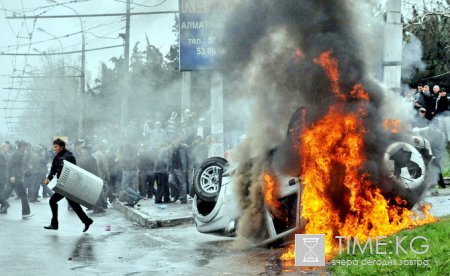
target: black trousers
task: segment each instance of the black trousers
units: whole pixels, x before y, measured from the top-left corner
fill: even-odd
[[[139,172],[139,192],[142,197],[148,196],[149,199],[155,195],[156,195],[156,191],[154,187],[155,177],[155,173]]]
[[[58,193],[54,193],[52,197],[50,198],[49,202],[51,209],[52,213],[52,217],[51,224],[54,226],[58,226],[58,201],[59,201],[64,198],[64,196]],[[82,208],[78,203],[66,198],[69,204],[82,222],[86,223],[92,220],[85,214],[85,213]]]
[[[155,177],[157,185],[157,187],[155,199],[156,202],[160,202],[164,200],[166,203],[170,202],[170,196],[168,178],[168,174],[166,173],[155,173]]]
[[[27,194],[23,180],[17,178],[15,184],[9,183],[5,183],[3,189],[3,193],[0,197],[0,203],[5,206],[8,205],[7,200],[10,196],[13,190],[14,190],[17,196],[21,199],[22,209],[22,215],[26,215],[30,214],[30,206],[29,206]]]

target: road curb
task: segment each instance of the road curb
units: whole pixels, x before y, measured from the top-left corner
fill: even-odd
[[[136,209],[125,206],[125,205],[117,200],[113,201],[113,207],[117,210],[122,213],[126,216],[131,220],[136,222],[142,226],[147,228],[151,228],[170,227],[179,225],[184,224],[191,224],[195,222],[192,216],[181,217],[163,220],[152,219],[152,218]]]

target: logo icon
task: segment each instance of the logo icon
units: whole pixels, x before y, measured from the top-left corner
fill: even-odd
[[[295,234],[295,266],[325,266],[325,234],[317,234],[313,235],[309,234]]]

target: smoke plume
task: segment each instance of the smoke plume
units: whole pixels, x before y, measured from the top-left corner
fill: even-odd
[[[233,80],[241,85],[242,96],[250,98],[253,102],[251,123],[247,134],[248,138],[234,151],[232,161],[238,164],[234,181],[241,207],[243,211],[238,228],[239,235],[251,241],[259,240],[267,234],[262,230],[263,221],[263,184],[262,173],[266,171],[278,171],[284,174],[301,175],[299,157],[292,140],[296,138],[295,131],[287,136],[290,117],[297,111],[298,116],[294,116],[291,127],[299,129],[303,127],[300,119],[303,115],[305,124],[309,125],[327,113],[330,105],[336,103],[337,98],[331,89],[332,85],[325,72],[315,61],[322,53],[329,51],[331,55],[337,58],[339,71],[339,85],[343,93],[350,92],[355,84],[361,83],[370,97],[370,105],[367,109],[366,125],[370,127],[365,138],[367,160],[365,169],[375,178],[378,174],[377,161],[389,139],[382,127],[383,120],[386,116],[382,108],[386,92],[366,71],[366,65],[371,64],[368,55],[364,53],[361,32],[356,32],[353,23],[354,14],[349,8],[348,1],[337,0],[299,1],[290,0],[277,2],[268,0],[264,0],[255,5],[253,1],[234,2],[231,14],[224,23],[223,42],[227,52],[221,63],[223,74],[230,76],[240,76]],[[345,107],[349,112],[356,110],[359,100],[348,100]],[[365,13],[367,17],[370,11],[359,11]],[[373,59],[382,58],[374,55]],[[371,5],[357,5],[367,7]]]

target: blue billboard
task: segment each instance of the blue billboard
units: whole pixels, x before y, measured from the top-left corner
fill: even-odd
[[[217,22],[214,22],[214,17],[211,12],[211,6],[212,0],[179,0],[180,16],[180,42],[179,46],[180,60],[180,71],[215,70],[215,61],[218,56],[223,54],[224,50],[218,47],[217,42],[217,35],[218,31]]]

